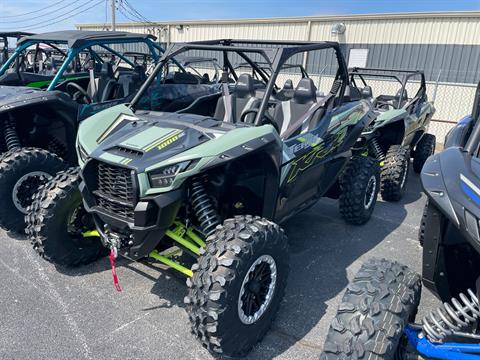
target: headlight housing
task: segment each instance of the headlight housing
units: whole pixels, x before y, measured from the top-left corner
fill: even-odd
[[[163,188],[171,186],[175,178],[179,173],[184,171],[188,168],[192,161],[185,161],[183,162],[166,166],[159,169],[153,171],[149,173],[149,180],[151,188]]]
[[[77,152],[80,159],[84,164],[87,160],[89,156],[87,152],[84,148],[80,143],[81,142],[77,142]]]

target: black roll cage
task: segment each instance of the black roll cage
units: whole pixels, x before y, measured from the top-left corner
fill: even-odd
[[[5,59],[8,58],[9,54],[8,49],[9,43],[8,38],[16,38],[18,42],[21,37],[33,35],[33,33],[28,32],[16,31],[12,31],[10,32],[0,32],[0,41],[2,42],[2,46],[0,50],[4,55]]]
[[[354,86],[358,88],[355,79],[356,76],[361,80],[364,86],[368,85],[364,78],[366,77],[389,78],[398,81],[401,85],[401,93],[395,108],[398,109],[401,107],[401,100],[405,93],[406,86],[410,79],[417,76],[420,76],[420,87],[413,99],[419,99],[425,96],[426,92],[425,76],[423,71],[417,70],[384,69],[374,68],[365,68],[355,67],[350,69],[349,68],[350,76],[350,83]]]
[[[466,143],[464,150],[472,156],[478,154],[480,142],[480,85],[480,81],[477,86],[476,91],[474,98],[474,102],[472,111],[471,116],[472,117],[473,129],[471,134]]]
[[[267,85],[263,98],[254,121],[254,126],[260,126],[263,116],[268,107],[270,97],[275,87],[275,82],[278,74],[282,69],[287,60],[295,54],[318,50],[334,49],[338,65],[338,69],[334,80],[342,80],[342,85],[338,92],[338,98],[342,101],[346,87],[349,83],[348,69],[341,51],[340,46],[337,42],[309,42],[287,41],[243,40],[221,39],[219,40],[213,40],[184,43],[176,43],[168,47],[155,68],[136,94],[130,105],[133,109],[152,83],[165,64],[171,59],[180,54],[189,50],[205,50],[222,52],[224,61],[223,68],[225,73],[230,72],[237,81],[238,77],[233,66],[228,59],[228,53],[235,53],[238,55],[255,70],[257,71]],[[271,67],[272,74],[269,78],[262,69],[258,66],[256,62],[246,55],[249,53],[255,53],[261,55]]]

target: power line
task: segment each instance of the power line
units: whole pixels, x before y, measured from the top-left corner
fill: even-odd
[[[134,22],[143,22],[144,20],[138,17],[138,16],[125,6],[124,6],[122,2],[120,2],[119,5],[120,5],[118,9],[126,18]]]
[[[119,11],[124,17],[133,22],[139,22],[139,20],[131,17],[126,13],[124,11],[123,7],[119,7],[118,9]]]
[[[154,27],[156,25],[155,23],[150,21],[143,16],[139,13],[133,10],[131,6],[127,8],[124,4],[125,2],[128,5],[126,1],[122,1],[121,0],[119,9],[124,16],[128,19],[134,22],[139,22],[145,25],[146,24]],[[128,14],[124,13],[127,12]]]
[[[38,15],[36,16],[24,19],[16,20],[4,21],[0,21],[0,23],[13,24],[21,23],[26,22],[33,20],[37,20],[39,16]],[[48,15],[56,13],[59,11],[69,7],[76,4],[74,3],[76,2],[71,2],[67,4],[52,11],[45,13],[41,15],[42,17]],[[71,9],[73,10],[68,10],[71,11],[76,9]]]
[[[29,26],[24,27],[24,29],[31,29],[42,28],[46,26],[45,23],[48,23],[48,27],[50,25],[56,24],[73,17],[83,13],[101,4],[105,0],[100,0],[95,3],[89,7],[82,9],[76,13],[67,13],[60,15],[60,17],[65,16],[66,17],[61,18],[56,21],[51,22],[52,19],[34,24],[32,24]],[[90,3],[95,0],[90,0],[85,3],[71,10],[72,11],[84,6]]]
[[[142,21],[150,24],[155,25],[155,23],[151,21],[144,16],[138,11],[126,0],[122,0],[121,3],[124,3],[136,16],[138,18]]]
[[[65,1],[67,0],[60,0],[50,5],[40,9],[33,11],[21,14],[12,15],[0,16],[3,18],[7,18],[20,17],[31,14],[36,13],[42,12],[42,11],[52,7]]]

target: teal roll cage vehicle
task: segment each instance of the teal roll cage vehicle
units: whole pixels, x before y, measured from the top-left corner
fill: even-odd
[[[374,113],[368,101],[348,95],[349,82],[347,69],[338,43],[330,42],[311,43],[234,40],[218,40],[172,45],[129,105],[120,105],[101,112],[81,122],[77,138],[77,149],[80,167],[60,174],[38,192],[27,218],[27,231],[36,251],[44,258],[58,265],[71,266],[86,264],[110,253],[114,283],[119,288],[114,264],[117,254],[132,260],[150,257],[185,275],[189,291],[185,299],[194,334],[213,353],[234,356],[245,355],[267,332],[280,305],[285,289],[289,267],[289,250],[285,234],[278,224],[312,205],[322,196],[338,197],[341,215],[350,223],[362,224],[369,220],[374,208],[379,187],[379,168],[376,160],[367,156],[352,156],[352,148],[365,128],[374,120]],[[191,107],[175,112],[147,109],[165,80],[159,76],[170,59],[190,51],[213,53],[222,61],[221,92],[197,98]],[[300,78],[291,99],[277,99],[282,89],[275,82],[287,62],[314,50],[337,66],[328,95],[319,97],[312,78]],[[248,73],[237,74],[233,65],[240,57],[259,74],[256,80]],[[269,64],[271,77],[255,63],[259,57]]]
[[[370,154],[378,159],[381,166],[381,187],[380,192],[383,199],[387,201],[399,201],[402,197],[406,188],[411,158],[413,158],[413,169],[416,173],[420,172],[427,158],[434,152],[436,141],[435,136],[427,132],[432,117],[435,111],[434,104],[427,99],[425,77],[423,71],[415,70],[382,69],[366,68],[352,68],[350,72],[350,80],[362,97],[371,101],[377,115],[376,119],[366,130],[363,135],[367,147]],[[413,97],[408,95],[407,90],[412,91]],[[363,143],[361,148],[366,147]]]
[[[40,34],[21,38],[14,53],[0,69],[0,83],[12,85],[0,87],[0,153],[5,152],[0,159],[0,197],[4,200],[0,212],[0,226],[9,230],[23,233],[25,224],[23,219],[38,187],[58,172],[76,163],[75,138],[80,121],[102,110],[131,100],[147,76],[145,67],[149,61],[156,65],[163,52],[153,36],[123,32],[81,31],[73,30]],[[167,88],[175,87],[176,77],[172,75],[157,101],[163,100],[164,108],[180,108],[188,106],[193,100],[190,93],[185,96],[187,86],[176,88],[175,97],[171,95]],[[198,96],[214,91],[210,85],[202,83],[196,87]],[[149,55],[144,62],[136,62],[132,49]],[[22,66],[29,52],[35,58],[28,67]],[[181,66],[177,66],[177,71],[186,73]],[[40,57],[50,64],[39,63]],[[188,74],[179,80],[189,80]],[[191,75],[193,81],[202,82]]]

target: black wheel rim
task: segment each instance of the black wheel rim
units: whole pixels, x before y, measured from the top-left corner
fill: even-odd
[[[95,228],[95,227],[91,218],[82,205],[80,204],[72,210],[69,214],[67,218],[67,233],[77,245],[84,244],[90,239],[96,239],[93,241],[97,241],[97,237],[93,236],[84,236],[85,232],[90,231]]]
[[[33,197],[38,190],[40,186],[44,185],[52,178],[50,174],[40,171],[36,171],[23,175],[15,184],[12,193],[12,197],[14,205],[18,210],[24,214],[27,214],[27,208],[31,205],[33,201]]]
[[[256,260],[251,266],[243,280],[238,301],[238,313],[241,321],[247,325],[255,323],[265,312],[270,304],[273,297],[276,283],[277,271],[276,264],[273,258],[269,255],[263,255]]]

